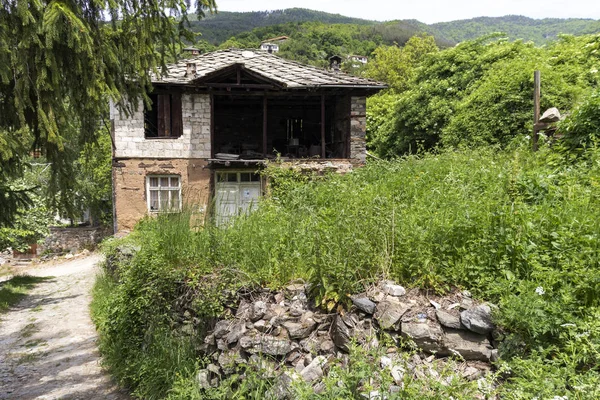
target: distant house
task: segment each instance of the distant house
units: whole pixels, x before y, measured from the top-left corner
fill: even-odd
[[[199,55],[201,52],[199,49],[191,47],[187,47],[182,49],[183,52],[193,56]]]
[[[367,56],[353,55],[349,55],[348,58],[351,62],[356,63],[367,64],[368,62],[368,58]]]
[[[280,37],[276,37],[268,39],[262,42],[261,43],[260,49],[264,51],[266,51],[270,53],[275,53],[279,52],[279,45],[289,39],[289,37],[285,36],[278,36]]]
[[[212,203],[218,222],[252,207],[263,193],[263,183],[257,172],[268,160],[278,157],[307,165],[325,164],[334,168],[339,165],[361,165],[366,159],[366,97],[385,88],[386,84],[337,72],[332,72],[286,60],[267,52],[230,49],[199,55],[168,66],[167,75],[153,79],[154,91],[149,94],[153,106],[147,107],[140,101],[136,111],[127,116],[119,110],[122,105],[110,104],[114,143],[113,178],[116,231],[131,230],[136,222],[147,214],[180,210],[183,204],[193,204],[197,209],[204,210]]]

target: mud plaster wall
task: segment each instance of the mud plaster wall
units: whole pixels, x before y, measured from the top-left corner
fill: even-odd
[[[350,158],[354,161],[361,163],[366,162],[366,97],[351,97],[351,104],[350,135]]]
[[[110,118],[114,123],[115,157],[180,158],[210,158],[211,152],[210,136],[211,132],[211,100],[210,95],[202,94],[183,94],[182,99],[182,111],[183,133],[179,138],[167,139],[163,138],[146,139],[144,131],[144,107],[142,102],[139,103],[136,111],[128,117],[124,114],[112,103],[110,107]]]
[[[115,207],[117,218],[117,232],[132,230],[135,224],[148,213],[146,186],[146,175],[179,175],[181,179],[182,196],[184,205],[191,207],[193,212],[205,213],[209,202],[211,172],[205,160],[193,159],[158,160],[153,159],[128,159],[118,161],[113,164],[115,197]]]

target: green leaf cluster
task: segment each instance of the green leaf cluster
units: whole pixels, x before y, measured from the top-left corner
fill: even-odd
[[[368,116],[368,121],[390,121],[382,125],[368,128],[370,148],[380,156],[391,157],[441,146],[449,147],[498,145],[505,148],[516,138],[529,135],[533,126],[533,70],[540,70],[542,75],[542,111],[550,107],[557,107],[563,114],[569,112],[576,103],[598,88],[597,66],[600,61],[598,50],[599,34],[578,37],[564,36],[555,43],[541,48],[520,41],[510,42],[496,35],[462,43],[453,48],[427,53],[413,69],[411,76],[394,100],[388,97],[371,100],[369,105],[374,105]],[[377,106],[378,103],[388,104],[388,107]]]

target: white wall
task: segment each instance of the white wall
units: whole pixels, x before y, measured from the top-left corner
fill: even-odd
[[[179,138],[169,139],[145,139],[144,134],[143,105],[141,101],[137,110],[131,116],[127,117],[123,114],[111,102],[110,113],[110,118],[114,121],[116,150],[115,157],[120,158],[202,158],[206,159],[210,158],[211,152],[210,134],[211,130],[210,125],[211,121],[210,110],[210,96],[203,94],[183,94],[182,99],[182,111],[183,133]]]

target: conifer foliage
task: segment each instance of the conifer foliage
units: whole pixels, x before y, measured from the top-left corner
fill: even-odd
[[[1,0],[0,11],[0,225],[10,223],[17,209],[28,203],[27,192],[11,190],[10,182],[22,172],[24,159],[33,149],[39,149],[52,166],[53,172],[50,189],[68,196],[72,180],[71,161],[76,155],[71,145],[94,141],[103,116],[106,112],[108,97],[118,102],[125,96],[131,99],[140,98],[150,86],[150,71],[159,72],[168,58],[172,56],[180,39],[190,33],[187,29],[187,14],[191,0]],[[215,0],[194,0],[198,16],[215,9]]]

